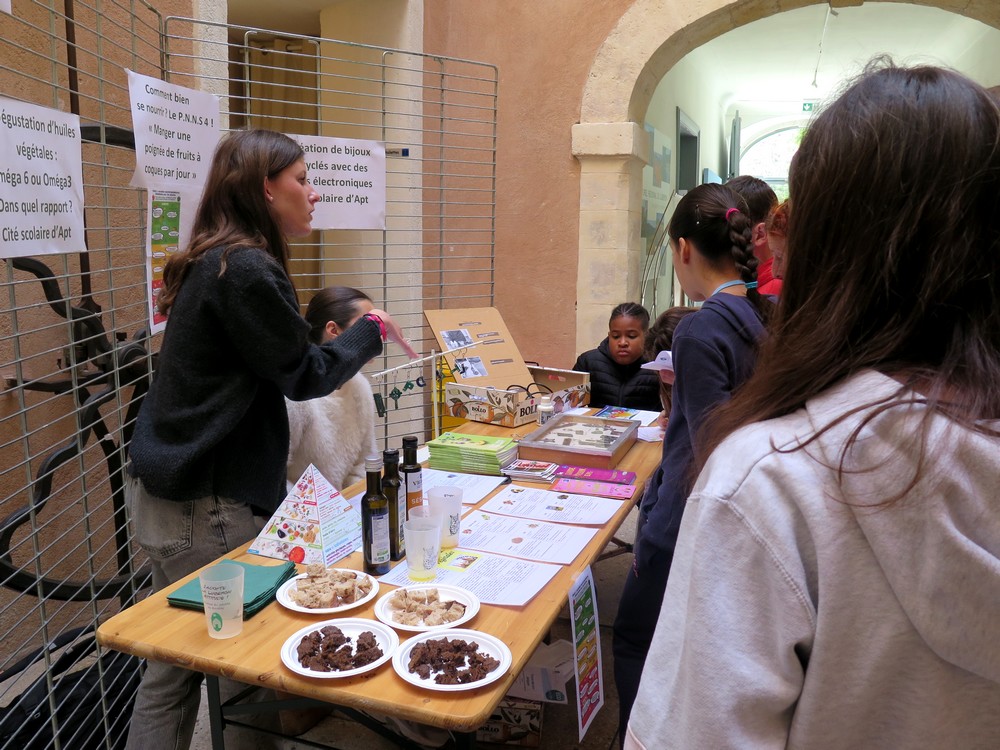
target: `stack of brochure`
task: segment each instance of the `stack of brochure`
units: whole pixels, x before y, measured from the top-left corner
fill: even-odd
[[[508,465],[502,472],[513,480],[531,481],[548,483],[554,477],[559,465],[549,462],[518,459]]]
[[[450,432],[446,432],[426,444],[429,450],[429,468],[447,471],[500,475],[502,470],[517,458],[517,444],[510,438],[494,437]]]

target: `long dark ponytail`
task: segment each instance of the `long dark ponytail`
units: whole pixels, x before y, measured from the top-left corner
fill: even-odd
[[[753,222],[744,200],[731,189],[723,185],[711,183],[695,187],[682,198],[669,223],[668,234],[674,242],[683,237],[691,241],[695,248],[711,265],[721,268],[732,267],[747,287],[747,296],[766,325],[770,319],[774,306],[770,300],[759,294],[756,287],[758,261],[753,252],[752,241]]]

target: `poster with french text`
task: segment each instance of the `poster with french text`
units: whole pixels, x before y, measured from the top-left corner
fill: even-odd
[[[384,144],[377,141],[293,134],[287,134],[301,145],[304,150],[309,182],[320,197],[313,214],[312,226],[314,230],[331,229],[386,229],[386,160]]]
[[[197,192],[199,199],[220,135],[220,99],[212,94],[172,84],[127,70],[135,144],[136,167],[131,184],[136,187],[178,189]]]
[[[86,251],[80,118],[76,115],[15,100],[0,97],[0,151],[4,156],[0,169],[0,258]]]

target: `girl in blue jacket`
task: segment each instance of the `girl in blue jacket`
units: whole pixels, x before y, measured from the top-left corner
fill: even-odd
[[[756,261],[751,244],[752,225],[741,197],[723,185],[707,184],[694,188],[681,199],[668,227],[674,269],[687,296],[705,304],[678,324],[673,337],[672,348],[675,377],[670,415],[664,440],[662,461],[641,502],[633,568],[627,576],[615,623],[613,645],[615,676],[620,702],[620,730],[623,737],[662,602],[686,498],[690,487],[695,438],[711,410],[725,401],[752,372],[757,349],[773,304],[757,292]]]

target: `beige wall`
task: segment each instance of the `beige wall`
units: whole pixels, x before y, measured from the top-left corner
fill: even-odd
[[[553,366],[570,367],[575,361],[580,189],[579,166],[571,151],[571,127],[579,121],[582,93],[595,53],[623,12],[630,6],[629,0],[582,3],[577,0],[547,0],[541,3],[515,2],[470,2],[466,0],[437,0],[425,3],[425,51],[495,64],[500,70],[498,128],[496,220],[496,301],[524,358]]]

